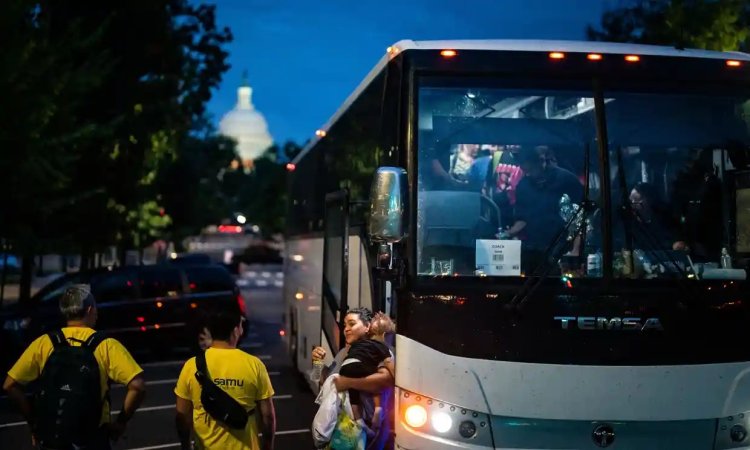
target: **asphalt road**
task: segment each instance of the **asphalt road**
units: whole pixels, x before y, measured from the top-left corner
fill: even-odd
[[[312,395],[291,368],[284,341],[279,332],[282,327],[282,304],[280,267],[250,267],[239,281],[246,302],[249,319],[249,334],[240,347],[249,353],[258,356],[267,366],[276,395],[274,401],[277,419],[276,449],[283,450],[312,449],[310,426],[315,410]],[[179,448],[177,436],[174,425],[174,398],[173,389],[185,358],[190,355],[178,350],[167,360],[157,360],[146,354],[136,356],[143,368],[147,382],[147,396],[141,408],[129,424],[125,436],[112,447],[118,450],[149,450]],[[0,397],[0,449],[19,450],[32,449],[27,427],[6,397]],[[120,411],[124,392],[121,387],[114,387],[111,392],[113,411]]]

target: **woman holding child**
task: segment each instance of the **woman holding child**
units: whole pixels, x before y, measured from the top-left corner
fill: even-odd
[[[392,432],[392,389],[395,383],[393,353],[385,342],[385,334],[394,332],[394,325],[389,317],[381,313],[373,315],[368,308],[356,308],[347,312],[344,321],[344,332],[346,345],[335,357],[331,366],[324,368],[321,385],[330,374],[339,373],[334,382],[338,391],[349,391],[354,419],[368,432],[367,448],[371,450],[380,450],[388,447]],[[312,352],[312,361],[321,361],[326,357],[326,351],[321,347],[315,347]]]

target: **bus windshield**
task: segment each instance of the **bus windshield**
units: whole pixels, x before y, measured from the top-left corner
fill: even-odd
[[[603,277],[603,239],[612,238],[613,278],[744,278],[744,271],[720,270],[741,264],[750,251],[749,183],[745,174],[750,140],[746,110],[750,112],[750,92],[725,87],[701,86],[668,86],[609,83],[603,87],[602,101],[606,130],[597,130],[595,96],[591,80],[581,83],[556,81],[519,84],[433,77],[421,79],[418,94],[418,116],[417,273],[422,276],[505,276],[544,275],[594,278]],[[602,179],[597,135],[607,135],[609,180]],[[611,213],[611,237],[602,236],[602,218]],[[603,198],[603,183],[608,183],[610,198]]]

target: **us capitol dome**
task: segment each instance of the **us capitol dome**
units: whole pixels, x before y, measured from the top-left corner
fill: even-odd
[[[221,134],[234,139],[237,143],[237,151],[246,171],[252,169],[253,161],[262,155],[272,144],[273,140],[268,130],[267,122],[262,114],[255,109],[252,103],[252,89],[249,84],[245,73],[242,84],[237,91],[237,102],[236,107],[223,116],[219,124],[219,130]]]

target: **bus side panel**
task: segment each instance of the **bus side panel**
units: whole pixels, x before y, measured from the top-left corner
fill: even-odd
[[[334,358],[321,330],[321,298],[323,258],[323,237],[288,240],[285,260],[284,297],[286,308],[286,330],[289,341],[289,349],[295,353],[290,355],[299,371],[305,375],[311,368],[310,351],[313,345],[322,345],[328,353],[325,363],[330,364]],[[358,236],[353,235],[349,237],[348,300],[348,308],[361,307],[372,308],[370,279],[364,243]]]
[[[349,265],[348,306],[349,309],[357,307],[365,307],[372,310],[373,304],[371,296],[370,277],[366,257],[366,252],[365,243],[356,235],[350,235],[349,240]]]
[[[285,260],[284,291],[287,319],[287,335],[290,342],[289,350],[295,353],[291,357],[300,372],[305,373],[311,369],[310,351],[313,345],[320,345],[321,321],[320,315],[321,303],[323,244],[323,237],[291,239],[286,242],[287,252]]]

